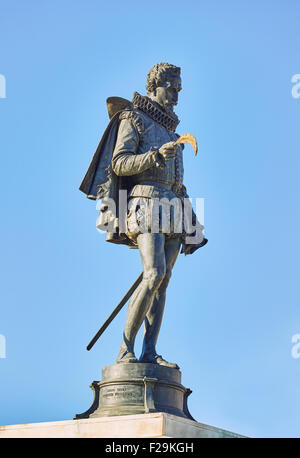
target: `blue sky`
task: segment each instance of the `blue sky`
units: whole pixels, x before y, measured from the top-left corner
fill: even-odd
[[[291,358],[292,336],[300,332],[299,303],[299,135],[300,99],[292,98],[292,75],[299,73],[300,7],[297,1],[194,1],[110,2],[91,0],[0,1],[0,35],[1,39],[0,72],[6,78],[6,99],[0,99],[1,207],[1,308],[0,333],[6,337],[6,359],[0,359],[0,425],[69,419],[88,408],[93,398],[88,384],[101,378],[101,367],[114,363],[119,347],[126,310],[122,311],[90,353],[84,350],[88,342],[141,271],[140,259],[136,251],[106,243],[95,227],[97,214],[95,204],[77,190],[108,120],[104,99],[114,95],[130,98],[135,90],[145,94],[145,77],[152,64],[165,61],[181,66],[183,87],[177,109],[181,122],[177,132],[192,132],[198,140],[199,156],[195,159],[190,150],[185,156],[185,182],[191,196],[205,198],[205,225],[209,244],[191,256],[178,259],[168,291],[167,304],[158,349],[166,358],[181,365],[183,384],[193,390],[189,403],[191,413],[199,421],[249,436],[272,437],[300,437],[300,359]]]

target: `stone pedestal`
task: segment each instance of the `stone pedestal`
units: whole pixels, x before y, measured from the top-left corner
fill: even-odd
[[[187,399],[191,391],[181,384],[181,374],[179,370],[154,364],[136,363],[123,363],[105,367],[102,371],[102,380],[93,382],[91,386],[94,392],[94,400],[91,406],[86,412],[76,415],[74,420],[18,425],[0,426],[0,438],[40,438],[76,437],[81,438],[200,438],[222,438],[243,437],[231,432],[196,422],[190,414],[187,405]]]
[[[112,417],[103,417],[74,420],[16,425],[0,426],[0,439],[3,438],[179,438],[183,439],[204,438],[235,438],[244,437],[225,430],[200,423],[185,418],[164,413],[152,413],[148,414],[131,415]]]
[[[75,415],[75,419],[104,417],[102,416],[128,415],[141,414],[155,412],[164,412],[193,420],[187,406],[187,399],[191,392],[191,390],[184,387],[181,383],[181,372],[176,369],[149,363],[123,363],[104,367],[102,371],[102,380],[93,382],[91,386],[94,392],[94,400],[91,406],[85,413]]]

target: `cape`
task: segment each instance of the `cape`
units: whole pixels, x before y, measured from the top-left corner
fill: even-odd
[[[112,99],[118,99],[116,98],[108,98],[107,103],[109,114],[111,119],[101,139],[95,152],[89,167],[79,187],[79,190],[86,194],[87,198],[95,200],[96,199],[100,199],[109,194],[110,183],[114,176],[110,166],[113,152],[116,142],[119,124],[119,117],[123,110],[111,111],[111,106],[109,102]],[[132,102],[127,101],[128,108]]]
[[[86,173],[79,188],[88,198],[94,200],[106,197],[114,198],[118,210],[118,192],[120,187],[126,185],[124,177],[118,177],[113,171],[111,165],[111,161],[117,137],[120,120],[120,115],[125,108],[132,108],[132,104],[127,100],[116,97],[112,97],[107,100],[108,111],[111,119],[101,139]],[[136,249],[136,247],[133,242],[124,234],[120,234],[118,228],[118,222],[117,215],[115,215],[115,228],[116,232],[106,232],[106,240],[113,243],[124,244]]]

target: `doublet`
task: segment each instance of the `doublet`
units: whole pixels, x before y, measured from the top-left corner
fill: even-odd
[[[183,147],[178,145],[176,153],[175,160],[165,162],[162,157],[158,152],[159,148],[166,143],[177,140],[179,136],[174,132],[157,123],[146,114],[138,108],[129,110],[125,110],[121,113],[119,129],[112,159],[112,167],[114,172],[119,176],[125,176],[130,177],[130,182],[129,197],[169,197],[182,196],[186,193],[183,184],[183,176],[184,172],[183,163]]]

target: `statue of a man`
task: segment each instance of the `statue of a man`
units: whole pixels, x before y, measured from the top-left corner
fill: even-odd
[[[175,211],[169,211],[170,223],[166,231],[161,223],[163,210],[171,210],[168,202],[175,198],[185,201],[188,197],[183,181],[183,145],[174,144],[180,136],[175,132],[179,121],[174,111],[181,88],[180,68],[167,63],[159,63],[150,69],[146,81],[147,96],[143,96],[135,92],[131,102],[117,98],[112,98],[117,107],[111,108],[112,119],[100,143],[80,188],[90,198],[102,198],[109,197],[118,200],[117,191],[122,189],[127,191],[128,201],[128,211],[126,217],[126,229],[121,233],[118,226],[118,219],[114,218],[115,224],[113,232],[110,228],[107,232],[107,240],[116,243],[125,243],[131,247],[139,249],[143,266],[143,279],[134,292],[130,301],[121,346],[117,359],[117,363],[147,362],[177,368],[176,364],[167,362],[155,349],[164,311],[166,296],[166,291],[174,265],[181,247],[183,253],[190,254],[207,242],[202,233],[203,228],[193,213],[194,223],[200,231],[200,239],[195,243],[186,243],[187,232],[184,227],[184,218],[180,215],[182,222],[182,232],[173,230],[177,223]],[[144,321],[143,347],[141,356],[138,360],[134,352],[135,338]],[[154,199],[164,199],[157,217],[159,230],[152,231]],[[101,225],[105,221],[112,220],[107,205],[103,205],[100,212]]]

